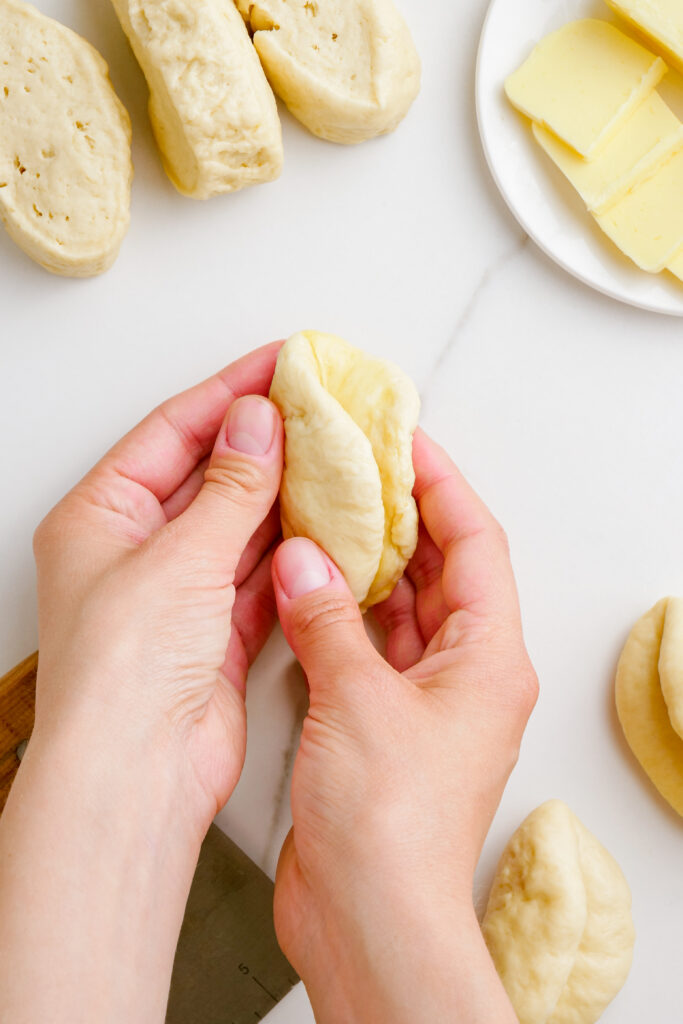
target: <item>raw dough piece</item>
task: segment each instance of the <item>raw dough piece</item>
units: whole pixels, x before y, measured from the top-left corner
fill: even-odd
[[[242,20],[231,0],[113,0],[114,6],[150,87],[149,112],[153,129],[168,176],[182,194],[201,199],[275,179],[281,171],[283,157],[280,125],[274,98]]]
[[[683,148],[683,125],[655,90],[628,119],[620,130],[593,161],[585,160],[547,129],[536,123],[531,124],[534,137],[579,193],[590,211],[602,213],[653,174],[675,153]]]
[[[663,61],[609,23],[594,19],[585,19],[567,24],[542,40],[521,67],[505,81],[505,91],[511,103],[524,114],[548,128],[573,149],[587,159],[593,159],[614,136],[626,120],[652,92],[667,70]]]
[[[623,873],[612,856],[585,827],[576,816],[572,815],[578,838],[579,859],[586,892],[587,917],[586,924],[572,969],[548,1024],[593,1024],[624,985],[632,963],[635,934],[631,913],[631,894]]]
[[[293,114],[315,135],[337,143],[357,143],[394,129],[405,115],[420,89],[420,62],[407,25],[390,0],[237,0],[238,7],[254,33],[253,40],[271,85]]]
[[[658,667],[662,691],[671,724],[676,733],[683,738],[683,599],[671,597],[667,603],[660,649]]]
[[[12,239],[34,260],[57,275],[83,277],[101,273],[113,264],[129,224],[132,169],[130,146],[131,131],[128,115],[112,89],[105,61],[83,38],[19,0],[0,0],[0,217]]]
[[[663,598],[638,621],[629,635],[618,664],[615,691],[617,712],[628,743],[645,771],[662,795],[679,814],[683,815],[683,740],[672,724],[672,718],[680,727],[681,701],[681,599]],[[667,707],[663,689],[663,678],[665,683],[671,708]],[[669,605],[673,608],[669,620]]]
[[[370,357],[336,336],[310,331],[291,336],[279,354],[270,394],[283,415],[285,426],[285,467],[279,496],[284,537],[306,536],[316,541],[340,567],[363,610],[389,596],[416,547],[418,515],[413,495],[412,439],[419,415],[419,397],[410,379],[392,363]]]
[[[521,1024],[545,1024],[556,1005],[574,964],[587,920],[587,900],[578,857],[578,837],[568,808],[559,801],[549,801],[532,812],[513,835],[501,858],[492,887],[482,928],[492,958]]]
[[[683,740],[673,729],[660,684],[659,663],[661,645],[669,598],[663,598],[635,624],[627,640],[618,664],[615,691],[617,712],[628,743],[643,768],[662,795],[679,814],[683,815]]]
[[[562,801],[550,800],[532,812],[513,836],[503,854],[492,887],[482,929],[495,964],[521,1024],[593,1024],[621,988],[630,968],[634,939],[628,886],[616,862]]]

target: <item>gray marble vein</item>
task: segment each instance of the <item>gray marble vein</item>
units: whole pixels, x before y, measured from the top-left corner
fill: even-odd
[[[528,235],[523,235],[515,240],[514,244],[505,248],[498,258],[492,263],[485,267],[470,296],[458,318],[453,329],[446,342],[439,351],[420,395],[423,410],[429,400],[430,392],[433,385],[438,378],[440,371],[452,352],[482,298],[487,292],[492,283],[496,280],[502,270],[515,260],[526,248],[527,244],[530,240]]]

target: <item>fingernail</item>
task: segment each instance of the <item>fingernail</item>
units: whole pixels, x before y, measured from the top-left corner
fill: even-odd
[[[288,598],[295,599],[325,586],[330,582],[331,577],[327,562],[315,544],[305,538],[294,538],[285,543],[278,554],[277,575]]]
[[[276,427],[276,410],[270,402],[257,396],[245,396],[235,401],[229,411],[226,429],[226,436],[229,446],[235,450],[245,454],[261,456],[266,454],[271,449]]]

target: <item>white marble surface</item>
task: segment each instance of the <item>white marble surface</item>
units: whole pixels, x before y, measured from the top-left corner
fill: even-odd
[[[133,117],[136,173],[131,230],[115,269],[100,279],[80,283],[53,278],[29,262],[0,233],[0,452],[4,500],[0,505],[0,650],[3,671],[36,647],[36,623],[31,534],[41,516],[110,443],[160,399],[196,381],[251,347],[309,325],[336,332],[376,353],[393,357],[413,376],[423,394],[423,425],[447,446],[509,531],[530,649],[543,687],[520,760],[487,843],[476,886],[481,901],[506,837],[528,811],[547,797],[563,797],[616,855],[632,885],[638,940],[633,970],[624,991],[603,1018],[607,1024],[672,1024],[680,1020],[679,953],[683,939],[682,825],[645,782],[621,739],[613,710],[612,685],[616,657],[632,621],[662,595],[683,590],[683,323],[618,305],[563,274],[524,238],[495,191],[481,156],[473,109],[474,61],[486,0],[432,0],[428,16],[419,0],[401,0],[424,61],[423,91],[405,124],[391,137],[350,150],[318,142],[283,114],[286,163],[280,182],[203,204],[181,198],[165,179],[152,144],[145,112],[145,87],[108,4],[81,0],[38,0],[40,7],[88,36],[110,61],[115,85]],[[249,694],[249,752],[244,776],[220,823],[271,874],[289,822],[288,782],[305,696],[297,669],[281,635],[275,635],[251,675]],[[300,987],[271,1014],[272,1024],[307,1024],[313,1016]]]

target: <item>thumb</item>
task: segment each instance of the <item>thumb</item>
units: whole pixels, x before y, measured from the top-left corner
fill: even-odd
[[[358,605],[338,567],[314,542],[303,538],[293,538],[280,545],[274,556],[272,570],[274,588],[280,621],[287,640],[306,673],[312,690],[339,675],[362,665],[367,671],[368,659],[375,661],[379,656],[367,637]]]
[[[176,521],[176,542],[187,542],[194,556],[207,559],[220,572],[234,575],[241,556],[249,540],[266,517],[276,498],[279,489],[283,462],[283,424],[277,408],[268,399],[258,396],[244,396],[233,402],[219,431],[201,489],[192,503]]]

